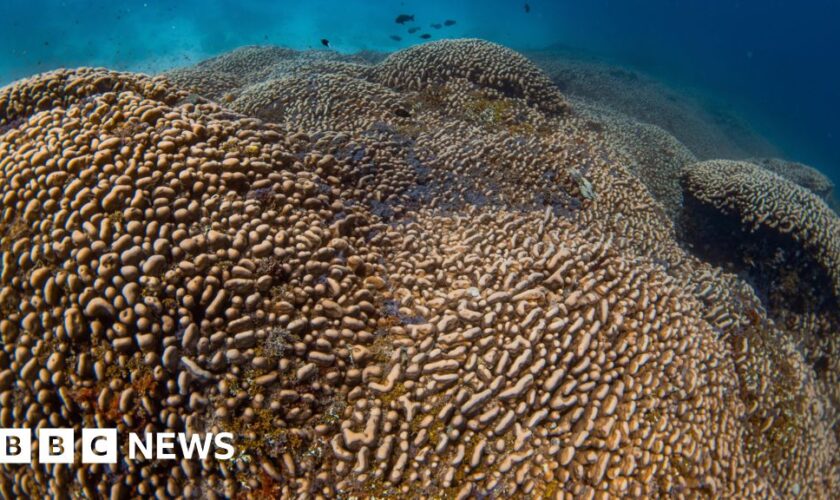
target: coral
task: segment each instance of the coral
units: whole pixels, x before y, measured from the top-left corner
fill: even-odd
[[[510,97],[519,97],[542,110],[550,112],[563,111],[567,106],[565,100],[545,75],[523,56],[500,45],[477,39],[458,39],[437,41],[408,48],[392,54],[373,69],[373,78],[387,86],[400,89],[420,90],[430,85],[443,83],[452,78],[464,78],[477,85],[495,89]]]
[[[831,195],[834,188],[833,182],[820,172],[812,167],[800,163],[788,161],[776,158],[754,158],[747,160],[781,176],[811,191],[822,198],[827,200]]]
[[[38,497],[51,488],[87,496],[281,497],[708,496],[837,496],[840,480],[836,424],[838,365],[817,350],[837,353],[828,336],[797,337],[786,320],[825,332],[835,323],[813,304],[820,296],[804,295],[808,313],[765,311],[762,287],[685,251],[672,215],[681,206],[666,178],[687,155],[672,138],[651,126],[634,140],[635,124],[566,100],[528,61],[510,50],[482,41],[436,42],[380,58],[251,47],[161,78],[122,74],[100,93],[88,78],[104,70],[64,71],[57,86],[43,84],[56,76],[38,76],[0,91],[6,98],[0,138],[0,338],[0,423],[4,426],[113,426],[126,431],[234,432],[237,454],[231,461],[124,461],[116,469],[77,463],[64,468],[10,465],[0,476],[4,497]],[[793,188],[771,206],[812,202]],[[80,94],[62,84],[79,80],[89,88]],[[700,184],[711,190],[722,181],[712,174]],[[771,178],[770,187],[791,184],[753,166]],[[816,256],[823,254],[800,239],[796,243]],[[784,283],[815,283],[808,274]],[[781,236],[806,238],[800,230]]]
[[[645,265],[632,264],[611,249],[610,241],[584,238],[569,221],[475,208],[453,218],[420,214],[417,222],[396,228],[395,237],[406,241],[395,255],[385,254],[392,275],[399,272],[403,286],[392,291],[400,306],[429,319],[425,324],[391,327],[392,341],[406,345],[405,354],[393,353],[378,383],[369,385],[373,395],[357,400],[351,426],[332,444],[338,458],[337,470],[362,471],[372,455],[371,475],[393,483],[416,482],[429,493],[440,487],[459,497],[518,493],[537,496],[557,487],[578,496],[600,492],[637,496],[674,493],[688,489],[707,490],[709,494],[762,494],[768,484],[753,472],[716,473],[702,457],[717,456],[722,471],[734,471],[747,461],[737,448],[716,448],[701,437],[713,432],[737,440],[742,434],[731,363],[719,357],[724,350],[707,323],[690,311],[699,311],[692,299],[671,286],[663,273]],[[426,263],[437,255],[452,256],[438,265],[434,280],[427,279]],[[355,493],[356,478],[339,482],[338,489]],[[389,394],[397,390],[408,391],[394,399]],[[393,428],[391,436],[378,430]]]
[[[778,419],[801,423],[803,411],[820,412],[824,418],[811,420],[815,426],[831,420],[837,434],[836,417],[840,401],[838,390],[840,367],[832,361],[840,355],[837,333],[840,329],[837,279],[839,270],[840,220],[815,193],[751,163],[722,161],[698,163],[686,169],[683,180],[686,190],[686,233],[696,252],[710,260],[747,276],[777,327],[784,335],[764,325],[765,333],[750,340],[754,345],[757,338],[765,346],[764,350],[777,353],[788,344],[796,347],[798,356],[790,357],[791,347],[785,347],[789,353],[772,355],[778,360],[785,358],[808,366],[813,382],[809,382],[806,389],[786,389],[784,384],[774,383],[767,386],[774,391],[781,391],[783,403],[775,403],[762,414],[763,427],[775,425]],[[798,453],[808,453],[779,441],[780,437],[791,438],[775,431],[775,442],[762,441],[766,430],[759,434],[763,460],[782,449]],[[827,404],[814,406],[799,395],[819,391],[828,396]],[[762,324],[763,315],[754,312],[751,328]],[[771,460],[767,468],[776,469],[781,461]],[[797,378],[802,381],[801,369],[796,369]]]
[[[619,147],[627,153],[631,171],[643,182],[655,199],[661,202],[672,219],[676,219],[682,207],[682,190],[679,184],[679,177],[682,168],[697,161],[696,157],[681,143],[669,133],[657,126],[639,122],[609,109],[581,101],[573,100],[576,110],[591,120],[595,127],[601,130],[609,143],[615,147]]]
[[[243,91],[256,84],[260,84],[268,80],[293,76],[331,74],[336,74],[356,78],[363,78],[368,70],[368,58],[356,56],[342,56],[333,52],[313,51],[300,52],[275,46],[247,46],[202,62],[190,68],[181,68],[169,71],[164,74],[166,79],[183,88],[224,104],[233,102]]]
[[[235,75],[221,71],[215,71],[209,68],[177,68],[166,73],[166,79],[179,87],[217,102],[227,102],[231,100],[241,87],[241,80]]]
[[[215,105],[184,104],[175,108],[129,90],[106,93],[72,104],[68,95],[54,98],[67,106],[33,113],[25,130],[8,130],[0,139],[0,182],[5,202],[2,218],[0,296],[6,304],[14,298],[16,309],[4,312],[0,327],[6,350],[2,359],[3,379],[19,378],[2,423],[35,427],[45,417],[61,428],[97,423],[125,430],[192,430],[210,413],[224,430],[229,422],[243,426],[237,434],[240,444],[269,438],[245,436],[245,425],[255,418],[266,425],[285,414],[285,429],[312,442],[313,436],[293,425],[337,395],[320,380],[335,380],[346,371],[323,334],[317,349],[294,339],[304,327],[307,341],[326,325],[303,320],[295,311],[311,309],[319,297],[331,297],[350,307],[346,295],[357,301],[373,300],[361,284],[376,272],[376,254],[369,251],[360,229],[332,222],[333,212],[353,214],[359,228],[364,227],[359,209],[344,206],[332,191],[318,191],[316,185],[325,182],[294,161],[294,154],[309,150],[307,139],[245,121],[214,120]],[[193,495],[202,483],[232,496],[240,485],[225,483],[215,465],[189,480],[176,463],[129,464],[116,482],[99,468],[76,464],[86,470],[78,486],[90,496],[117,494],[130,484],[136,494]],[[4,496],[35,495],[45,485],[26,479],[12,486],[5,475],[2,481]],[[290,331],[290,348],[257,354],[257,347],[279,329]],[[257,262],[272,255],[282,263],[274,274],[256,274]],[[8,95],[32,95],[43,79],[19,83]],[[280,284],[291,292],[295,305],[271,297],[269,291]],[[342,317],[364,325],[371,312],[349,309]],[[246,194],[268,188],[272,209]],[[126,89],[143,88],[145,77],[122,76]],[[238,392],[221,383],[220,371],[237,380]],[[21,475],[44,477],[43,467],[19,469]],[[86,78],[88,70],[63,74],[69,80]],[[124,126],[134,130],[130,136],[113,135]],[[334,339],[349,346],[354,341],[352,335]],[[247,446],[249,450],[267,450],[262,443]],[[325,277],[323,284],[312,284],[313,275]],[[56,158],[49,149],[60,145],[62,153]],[[274,396],[279,394],[286,403],[281,407]],[[197,223],[207,230],[192,232]]]
[[[758,155],[767,156],[778,154],[778,149],[761,136],[743,120],[733,114],[724,103],[709,102],[708,96],[701,94],[695,95],[688,89],[670,87],[636,69],[621,67],[588,54],[560,47],[524,52],[555,84],[569,98],[625,115],[633,120],[658,127],[668,132],[700,159],[729,158],[741,158]]]
[[[172,86],[162,77],[152,77],[92,68],[83,68],[78,70],[58,70],[41,74],[22,83],[9,85],[0,90],[0,126],[19,124],[28,117],[40,111],[47,111],[57,107],[65,108],[80,101],[90,101],[96,96],[112,92],[131,91],[144,97],[169,104],[173,104],[186,97],[186,93]],[[6,129],[0,128],[4,133]]]
[[[698,163],[685,168],[682,179],[684,188],[695,204],[731,218],[736,225],[747,234],[759,232],[779,241],[776,245],[761,244],[763,240],[753,235],[749,237],[762,252],[783,249],[785,244],[793,246],[795,265],[806,265],[810,259],[825,277],[828,292],[834,295],[834,304],[840,304],[840,218],[815,194],[796,184],[751,163],[719,160]],[[702,217],[705,212],[688,209],[687,217]],[[777,253],[772,258],[777,260],[786,258]],[[819,283],[820,279],[816,278],[806,283]],[[748,254],[741,259],[753,259]]]
[[[394,92],[379,85],[355,78],[338,74],[316,74],[312,73],[268,80],[251,86],[241,92],[240,96],[230,104],[230,109],[271,122],[286,123],[307,130],[363,130],[371,128],[375,123],[385,120],[398,123],[405,122],[410,115],[410,107]]]

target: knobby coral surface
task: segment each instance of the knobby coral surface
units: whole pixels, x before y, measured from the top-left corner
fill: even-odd
[[[524,57],[486,41],[434,42],[374,60],[252,47],[158,78],[85,69],[36,76],[0,90],[0,193],[3,203],[0,219],[0,426],[116,427],[122,432],[234,432],[237,453],[233,460],[122,460],[116,465],[1,465],[0,488],[5,496],[77,495],[219,497],[562,497],[629,496],[690,497],[837,496],[840,485],[837,436],[836,359],[816,361],[776,311],[760,298],[761,288],[684,250],[674,223],[683,199],[655,165],[674,171],[687,154],[659,128],[634,141],[632,124],[570,104]],[[836,327],[835,318],[814,304],[795,320],[813,325],[814,339]],[[786,207],[810,222],[810,202],[796,190],[765,206]],[[807,242],[821,232],[786,232],[825,266],[837,266]],[[720,183],[711,173],[691,185],[689,198]]]
[[[759,165],[795,183],[808,189],[826,200],[832,193],[834,186],[832,181],[819,171],[812,167],[800,163],[788,161],[776,158],[755,158],[748,161]]]
[[[799,263],[806,263],[811,259],[825,275],[826,292],[834,295],[834,305],[840,305],[840,218],[814,193],[780,176],[764,170],[752,163],[731,161],[714,160],[691,165],[684,172],[683,180],[688,193],[697,204],[714,209],[723,215],[732,217],[749,233],[763,232],[773,237],[790,240],[804,256],[797,255],[791,256]]]

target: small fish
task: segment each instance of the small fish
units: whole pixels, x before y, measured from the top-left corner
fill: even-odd
[[[456,21],[454,20],[449,19],[444,22],[444,26],[448,26],[446,27],[452,26],[456,24]]]
[[[413,27],[409,29],[408,28],[408,33],[411,34],[413,34],[420,30],[420,28],[418,27]]]
[[[430,25],[435,29],[439,29],[443,26],[439,23],[434,23]]]
[[[422,39],[430,39],[431,37],[431,35],[427,33],[423,33],[425,34],[421,34],[420,37]]]
[[[525,13],[529,13],[531,9],[530,4],[526,2],[524,5],[524,7]]]
[[[330,47],[330,43],[328,39],[321,39],[321,44],[325,47],[329,48]]]
[[[396,17],[395,22],[398,24],[404,24],[407,22],[413,22],[414,20],[414,15],[401,14]]]
[[[398,41],[402,41],[402,38],[399,36],[395,35],[391,35],[390,38],[395,41],[400,42]]]
[[[400,108],[395,108],[394,112],[398,117],[405,118],[411,117],[411,116],[410,112],[404,109]]]

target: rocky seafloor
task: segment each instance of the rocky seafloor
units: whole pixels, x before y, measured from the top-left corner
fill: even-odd
[[[44,73],[0,89],[0,427],[116,427],[122,432],[234,432],[235,459],[122,461],[117,465],[0,465],[0,492],[6,497],[76,496],[221,498],[376,498],[839,497],[840,486],[840,220],[826,202],[834,185],[814,168],[777,159],[709,160],[707,136],[694,151],[665,128],[583,95],[565,95],[544,71],[517,52],[477,39],[422,44],[389,55],[300,52],[274,47],[248,47],[156,77],[88,68]]]

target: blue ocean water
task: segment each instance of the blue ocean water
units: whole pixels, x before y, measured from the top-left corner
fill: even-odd
[[[177,1],[133,0],[118,2],[95,0],[4,0],[0,5],[0,84],[53,68],[89,65],[148,72],[186,65],[245,44],[274,44],[297,48],[320,47],[320,38],[328,38],[336,51],[347,52],[362,50],[392,51],[423,41],[418,36],[427,32],[432,38],[480,37],[519,49],[537,49],[558,44],[597,53],[627,66],[641,69],[675,86],[698,88],[730,106],[792,159],[816,166],[840,183],[840,131],[834,114],[840,109],[840,67],[837,63],[840,34],[836,28],[840,15],[840,3],[835,0],[718,0],[710,1],[688,0],[529,0],[530,13],[522,0],[491,0],[454,2],[438,0],[349,1],[345,0],[276,1],[190,0]],[[412,35],[394,22],[396,14],[413,14],[422,30]],[[457,24],[436,30],[429,25],[452,18]]]

